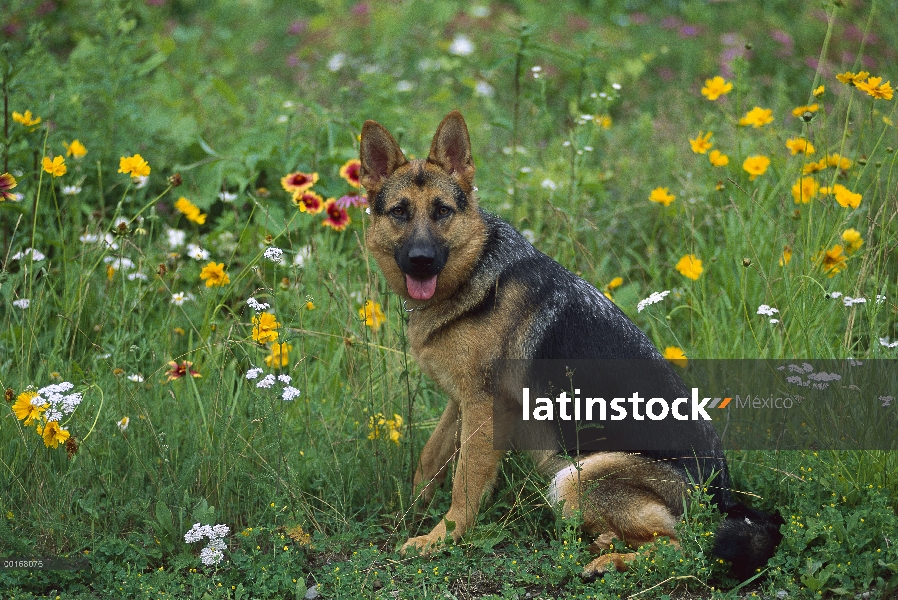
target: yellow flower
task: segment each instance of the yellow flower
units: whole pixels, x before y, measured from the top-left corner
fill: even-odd
[[[864,242],[860,233],[856,229],[850,228],[842,233],[841,237],[842,241],[846,243],[845,251],[848,255],[852,254],[861,248]]]
[[[375,303],[371,300],[367,300],[363,308],[359,309],[359,317],[364,320],[366,326],[370,327],[375,331],[377,331],[386,318],[379,303]]]
[[[31,126],[39,124],[41,121],[41,117],[33,117],[30,110],[26,110],[24,114],[15,111],[11,114],[14,121],[23,125],[24,126]]]
[[[891,100],[893,97],[893,89],[890,85],[890,80],[883,84],[882,83],[882,77],[871,77],[862,83],[861,81],[855,82],[856,87],[876,99],[882,99]]]
[[[593,118],[593,122],[602,129],[610,129],[612,125],[612,118],[608,115],[595,115]]]
[[[58,422],[52,421],[43,426],[37,426],[37,433],[43,437],[46,448],[47,447],[57,448],[60,443],[64,443],[70,436],[69,432],[61,428]]]
[[[836,167],[842,170],[846,170],[850,168],[853,164],[852,160],[842,156],[837,153],[831,153],[826,158],[826,165],[830,167]]]
[[[818,262],[825,273],[831,278],[846,268],[846,262],[847,258],[843,251],[843,247],[837,244],[830,249],[815,256],[815,262]]]
[[[809,112],[814,113],[819,110],[819,105],[816,103],[809,105],[799,106],[793,109],[792,112],[793,116],[800,117],[804,115],[804,113]]]
[[[771,109],[766,109],[756,106],[754,108],[747,112],[745,116],[740,119],[738,123],[741,126],[746,126],[750,125],[755,128],[759,128],[770,123],[774,120]]]
[[[306,302],[305,307],[308,310],[314,310],[317,308],[316,307],[313,302],[313,301],[310,300]]]
[[[29,390],[18,395],[12,408],[16,416],[20,420],[24,420],[24,425],[29,426],[33,424],[48,407],[48,403],[40,406],[35,406],[30,402],[33,398],[37,397],[37,393]]]
[[[689,139],[690,145],[693,152],[699,154],[704,154],[714,145],[709,141],[713,133],[709,131],[703,136],[702,132],[700,131],[695,139]]]
[[[820,86],[814,89],[812,93],[814,97],[818,97],[822,96],[825,92],[825,87],[824,85],[820,85]]]
[[[661,204],[668,207],[674,200],[675,196],[669,193],[668,188],[664,187],[659,187],[652,190],[649,197],[649,201]]]
[[[803,176],[793,185],[791,190],[795,203],[801,203],[806,204],[817,195],[819,188],[818,183],[811,177]]]
[[[720,167],[728,165],[729,161],[729,157],[718,150],[712,150],[709,155],[709,160],[712,166],[716,167]]]
[[[87,153],[87,149],[79,140],[75,139],[71,143],[63,142],[63,144],[66,150],[66,156],[71,157],[78,159],[83,158]]]
[[[703,272],[702,261],[692,254],[687,254],[682,257],[675,266],[676,270],[686,277],[696,281]]]
[[[793,252],[791,246],[785,246],[781,257],[779,261],[779,266],[784,266],[788,265],[792,258]]]
[[[286,367],[289,363],[289,351],[292,350],[292,345],[285,342],[283,343],[274,343],[271,347],[271,354],[264,359],[266,364],[270,367]]]
[[[146,160],[145,161],[139,153],[132,156],[120,158],[120,167],[118,171],[120,173],[126,173],[133,177],[144,177],[150,175],[151,169]]]
[[[174,207],[180,212],[190,221],[199,224],[204,224],[206,220],[207,214],[201,213],[200,209],[185,197],[181,197],[175,202]]]
[[[843,185],[838,183],[833,185],[832,190],[827,189],[827,193],[833,193],[838,204],[844,208],[848,208],[857,209],[862,199],[862,194],[852,192]]]
[[[272,313],[264,312],[258,315],[254,315],[252,318],[253,327],[252,332],[252,339],[260,343],[264,343],[276,341],[279,335],[277,330],[280,326],[275,317]]]
[[[668,346],[663,352],[663,357],[675,365],[684,368],[687,366],[688,360],[685,354],[681,348],[674,346]]]
[[[52,159],[48,157],[43,157],[43,170],[55,177],[58,177],[66,174],[67,170],[63,156],[57,156]]]
[[[844,73],[836,75],[837,80],[847,85],[854,85],[856,86],[859,81],[865,80],[869,76],[869,72],[861,71],[856,74],[847,71]]]
[[[821,171],[827,168],[826,157],[822,157],[819,161],[813,161],[804,165],[802,170],[805,175],[816,173]]]
[[[623,284],[623,278],[621,277],[615,277],[608,283],[607,287],[610,291],[611,290],[615,289]]]
[[[204,266],[200,274],[200,278],[205,281],[206,287],[220,286],[224,286],[231,282],[230,281],[229,275],[225,272],[223,263],[216,263],[213,261]]]
[[[815,153],[815,148],[809,141],[801,137],[786,139],[786,145],[793,156],[799,153],[802,153],[808,155]]]
[[[747,157],[743,164],[743,169],[750,174],[750,180],[754,180],[756,177],[765,173],[770,164],[770,160],[768,157],[761,155]]]
[[[720,76],[715,76],[714,78],[706,80],[705,85],[701,90],[702,95],[706,97],[708,100],[715,101],[722,95],[729,93],[733,89],[733,84],[729,82],[726,82],[724,78]]]

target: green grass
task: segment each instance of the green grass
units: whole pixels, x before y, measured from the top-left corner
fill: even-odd
[[[294,598],[316,582],[326,598],[386,597],[723,597],[786,590],[790,597],[887,596],[898,587],[898,463],[891,452],[731,452],[735,489],[755,494],[754,505],[782,510],[786,538],[765,574],[739,590],[707,549],[719,515],[698,497],[683,521],[683,552],[663,547],[630,570],[592,583],[579,579],[588,541],[548,507],[544,482],[522,457],[509,455],[477,527],[462,542],[431,558],[401,558],[394,551],[408,536],[428,531],[449,506],[446,490],[427,509],[413,499],[410,480],[419,452],[442,410],[444,397],[408,355],[402,304],[386,287],[364,245],[364,209],[350,208],[351,225],[339,232],[322,226],[323,216],[297,211],[280,180],[293,170],[320,174],[314,190],[329,199],[352,192],[338,169],[356,154],[363,120],[375,118],[393,132],[407,154],[422,156],[441,117],[458,107],[470,126],[481,204],[534,236],[536,246],[610,295],[659,348],[680,347],[689,358],[896,358],[879,338],[898,339],[896,100],[879,100],[836,80],[835,74],[862,68],[893,82],[898,15],[887,1],[862,7],[784,2],[576,2],[558,6],[525,0],[504,4],[283,2],[279,0],[146,2],[75,0],[52,9],[31,0],[13,0],[0,19],[7,38],[0,50],[3,117],[0,133],[0,172],[14,175],[22,199],[0,203],[0,386],[13,395],[68,380],[85,399],[63,423],[77,443],[77,454],[50,447],[6,405],[0,412],[0,557],[87,556],[92,571],[0,571],[0,595],[5,597]],[[853,164],[812,175],[820,186],[838,183],[863,196],[857,209],[843,208],[830,195],[797,205],[791,191],[805,164],[836,152]],[[269,346],[254,341],[249,296],[270,304],[291,352],[284,367],[268,367]],[[184,535],[196,522],[229,526],[225,562],[206,568]],[[244,377],[252,365],[289,377],[302,394],[292,402]],[[849,227],[859,231],[864,244],[828,272],[820,263]],[[41,164],[76,138],[86,145],[86,157],[66,157],[67,174],[54,178]],[[705,80],[719,74],[726,54],[734,90],[713,103],[699,93]],[[145,188],[118,171],[120,159],[139,152],[153,169]],[[731,160],[717,168],[688,144],[702,130]],[[210,260],[224,264],[230,283],[206,288],[199,273]],[[757,129],[736,124],[754,106],[771,109],[774,122]],[[199,261],[169,242],[169,228],[211,253]],[[173,205],[183,195],[208,216],[203,224],[191,223]],[[694,281],[674,268],[687,253],[699,257],[705,270]],[[741,165],[752,154],[771,158],[767,171],[752,181]],[[359,312],[370,299],[387,317],[377,329],[366,325]],[[785,141],[802,135],[814,144],[815,155],[790,155]],[[167,380],[172,361],[189,361],[200,376]],[[672,290],[664,301],[637,313],[636,302],[660,290]],[[656,187],[667,187],[676,198],[667,208],[647,200]],[[790,115],[793,107],[820,103],[810,123]],[[454,55],[451,44],[464,33],[474,52]],[[26,109],[43,120],[32,127],[11,120]],[[777,325],[756,312],[762,303],[779,309]],[[271,246],[284,250],[285,265],[262,257]],[[832,292],[868,300],[848,308]],[[395,444],[385,422],[402,418]],[[32,246],[46,258],[12,258]],[[608,129],[583,115],[611,117]],[[179,292],[193,294],[182,305],[171,302]],[[779,264],[788,245],[792,261]]]

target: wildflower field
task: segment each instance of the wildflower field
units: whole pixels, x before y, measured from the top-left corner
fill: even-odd
[[[417,501],[410,482],[418,455],[446,401],[409,356],[402,303],[388,289],[364,246],[367,200],[358,183],[358,135],[365,119],[375,119],[392,131],[408,156],[423,156],[443,115],[459,108],[470,127],[481,205],[511,222],[546,253],[602,290],[675,362],[704,358],[898,359],[898,97],[898,7],[887,1],[649,1],[361,2],[262,0],[4,0],[0,26],[0,392],[0,558],[58,558],[66,570],[0,568],[0,598],[735,598],[888,598],[898,590],[898,456],[886,451],[728,452],[735,487],[757,508],[781,510],[784,540],[765,572],[741,587],[709,552],[719,515],[698,492],[682,521],[681,551],[662,544],[623,573],[588,582],[580,577],[590,541],[548,506],[543,481],[525,457],[509,454],[475,531],[433,557],[400,557],[395,549],[410,536],[428,531],[449,505],[447,489],[427,508]]]

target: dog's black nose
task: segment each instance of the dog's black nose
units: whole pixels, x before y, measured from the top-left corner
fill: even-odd
[[[408,256],[410,262],[415,269],[423,270],[432,266],[435,259],[435,253],[433,247],[429,245],[416,245],[409,249]]]

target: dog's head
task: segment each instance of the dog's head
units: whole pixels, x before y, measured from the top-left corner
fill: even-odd
[[[366,241],[391,287],[404,298],[424,302],[449,298],[467,280],[479,257],[486,239],[486,228],[478,210],[469,135],[464,119],[458,111],[452,111],[440,124],[433,139],[427,159],[407,160],[392,135],[376,121],[366,121],[362,129],[360,155],[361,164],[360,179],[368,193],[371,218]]]

